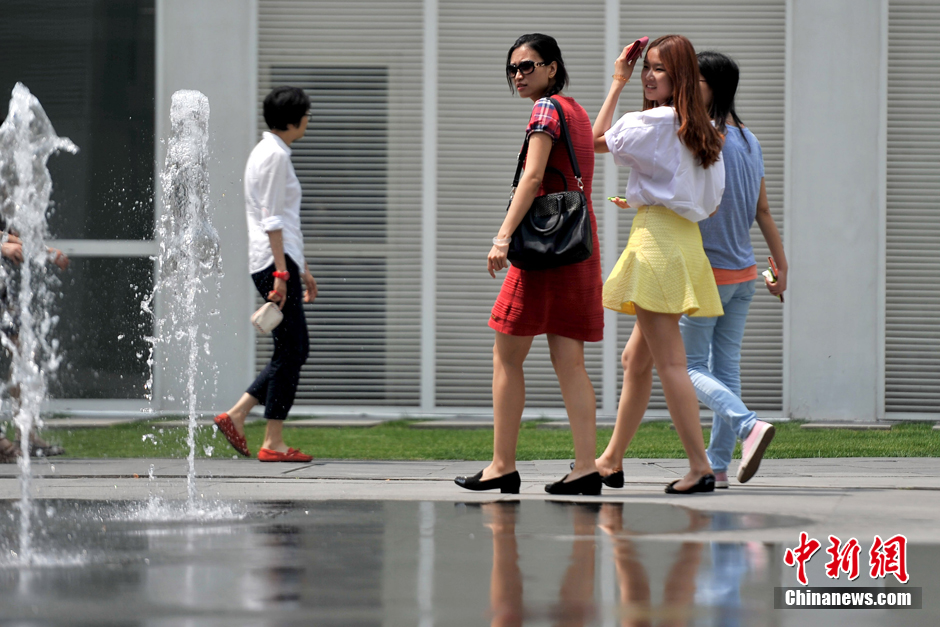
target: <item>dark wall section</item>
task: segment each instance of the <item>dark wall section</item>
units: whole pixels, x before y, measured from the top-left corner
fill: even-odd
[[[150,239],[153,235],[154,75],[155,17],[153,0],[3,0],[0,29],[0,107],[5,118],[10,91],[16,82],[23,82],[42,103],[59,135],[70,138],[81,148],[78,155],[58,155],[49,160],[54,186],[53,196],[54,210],[50,222],[52,237],[67,239]]]

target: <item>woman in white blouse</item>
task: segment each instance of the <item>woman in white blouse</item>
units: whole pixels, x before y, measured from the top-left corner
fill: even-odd
[[[265,406],[266,430],[257,458],[263,462],[309,462],[313,457],[287,445],[283,438],[283,424],[294,401],[302,367],[308,357],[309,341],[303,303],[311,303],[317,297],[317,285],[305,261],[300,216],[301,188],[291,161],[291,144],[304,136],[309,118],[310,99],[301,88],[277,87],[268,94],[263,103],[263,114],[269,129],[249,156],[245,172],[245,189],[249,252],[249,270],[258,293],[281,308],[284,320],[273,330],[274,350],[271,360],[233,407],[215,418],[215,423],[234,449],[246,457],[251,455],[245,435],[245,424],[249,411],[259,404]]]
[[[651,42],[641,71],[644,93],[644,111],[629,113],[612,125],[613,114],[622,90],[634,70],[625,49],[616,62],[610,91],[594,124],[595,153],[611,152],[617,165],[631,168],[625,199],[618,204],[637,208],[627,247],[604,285],[604,307],[637,316],[633,331],[622,355],[624,376],[615,429],[608,447],[596,463],[607,486],[623,486],[622,460],[646,410],[651,395],[653,365],[660,377],[670,414],[690,462],[690,472],[665,488],[667,493],[711,492],[715,484],[702,439],[697,398],[686,368],[686,357],[679,326],[680,315],[717,316],[723,313],[712,270],[705,255],[697,222],[715,212],[724,189],[724,171],[720,153],[723,139],[711,123],[698,87],[698,68],[694,47],[684,36],[668,35]]]

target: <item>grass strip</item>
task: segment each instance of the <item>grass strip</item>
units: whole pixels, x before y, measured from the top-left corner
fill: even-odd
[[[285,438],[290,445],[318,458],[333,459],[405,460],[489,460],[492,453],[492,430],[412,429],[407,421],[395,421],[368,428],[293,428],[285,430]],[[777,423],[777,434],[764,458],[913,457],[940,457],[940,431],[933,431],[930,423],[903,423],[894,425],[891,431],[817,430],[800,429],[800,422]],[[161,426],[160,420],[96,428],[45,431],[47,439],[64,447],[69,458],[124,458],[147,457],[184,458],[188,452],[185,428]],[[567,430],[536,429],[536,424],[527,422],[521,428],[518,447],[518,460],[573,458],[571,435]],[[668,422],[643,423],[626,454],[627,458],[686,458],[679,439]],[[228,458],[235,454],[223,436],[210,426],[197,430],[197,453],[199,457]],[[264,423],[249,423],[247,430],[249,446],[255,454],[263,439]],[[599,429],[597,433],[598,453],[602,451],[611,436],[612,429]],[[706,428],[703,435],[707,444],[710,431]],[[740,457],[740,443],[734,456]]]

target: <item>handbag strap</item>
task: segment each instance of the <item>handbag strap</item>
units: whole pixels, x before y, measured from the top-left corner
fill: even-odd
[[[566,118],[560,102],[553,97],[550,100],[558,113],[563,136],[571,165],[580,189],[583,191],[583,185],[581,172],[574,152],[572,142],[566,121]],[[523,168],[523,164],[527,154],[529,143],[529,136],[527,135],[525,139],[523,147],[517,158],[517,166],[513,180],[511,198],[519,182]]]

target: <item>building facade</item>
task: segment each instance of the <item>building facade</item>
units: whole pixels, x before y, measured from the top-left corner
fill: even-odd
[[[327,2],[259,0],[157,0],[153,3],[89,0],[93,40],[103,18],[124,11],[142,33],[152,23],[152,64],[123,81],[152,81],[151,143],[151,180],[162,164],[171,93],[179,89],[199,89],[210,101],[212,215],[223,240],[222,307],[207,340],[221,376],[207,387],[199,406],[209,413],[236,398],[271,351],[267,340],[255,337],[247,319],[257,303],[248,273],[241,177],[246,157],[264,129],[259,103],[274,85],[303,86],[314,103],[307,136],[294,145],[294,163],[304,190],[302,213],[307,258],[322,294],[308,310],[312,349],[298,396],[297,413],[382,413],[445,416],[489,412],[492,333],[485,322],[500,285],[485,272],[485,254],[505,209],[512,172],[530,107],[510,94],[503,70],[507,48],[523,32],[546,32],[558,38],[572,80],[568,92],[595,116],[606,92],[613,60],[624,45],[641,36],[684,33],[699,50],[717,50],[734,56],[742,70],[737,110],[762,143],[770,204],[784,238],[790,265],[789,287],[784,305],[760,290],[752,307],[742,358],[743,399],[765,416],[817,420],[937,419],[940,409],[940,316],[934,304],[940,276],[940,104],[940,5],[909,0],[811,0],[518,2],[426,0]],[[112,341],[97,350],[116,350],[128,363],[107,369],[104,359],[77,367],[74,386],[62,385],[52,406],[57,410],[175,411],[182,395],[173,364],[155,374],[153,402],[142,400],[141,385],[117,385],[136,353]],[[147,283],[155,217],[160,211],[141,190],[136,200],[150,207],[130,217],[149,226],[95,237],[94,230],[54,233],[81,265],[128,264]],[[629,173],[606,159],[597,160],[593,198],[606,273],[625,245],[632,215],[603,200],[622,191]],[[586,358],[601,414],[614,414],[620,387],[620,354],[634,319],[607,312],[605,340],[587,347]],[[564,415],[544,337],[536,341],[526,365],[528,412],[538,415]],[[104,62],[125,62],[131,48],[146,67],[146,35],[124,36],[125,50],[104,45]],[[638,81],[632,81],[621,100],[621,112],[642,105]],[[114,319],[134,318],[134,289],[129,294]],[[61,215],[90,199],[73,195],[58,202]],[[759,266],[768,254],[756,226],[752,234]],[[650,413],[666,412],[657,383]],[[88,393],[102,377],[111,382],[100,391]]]

